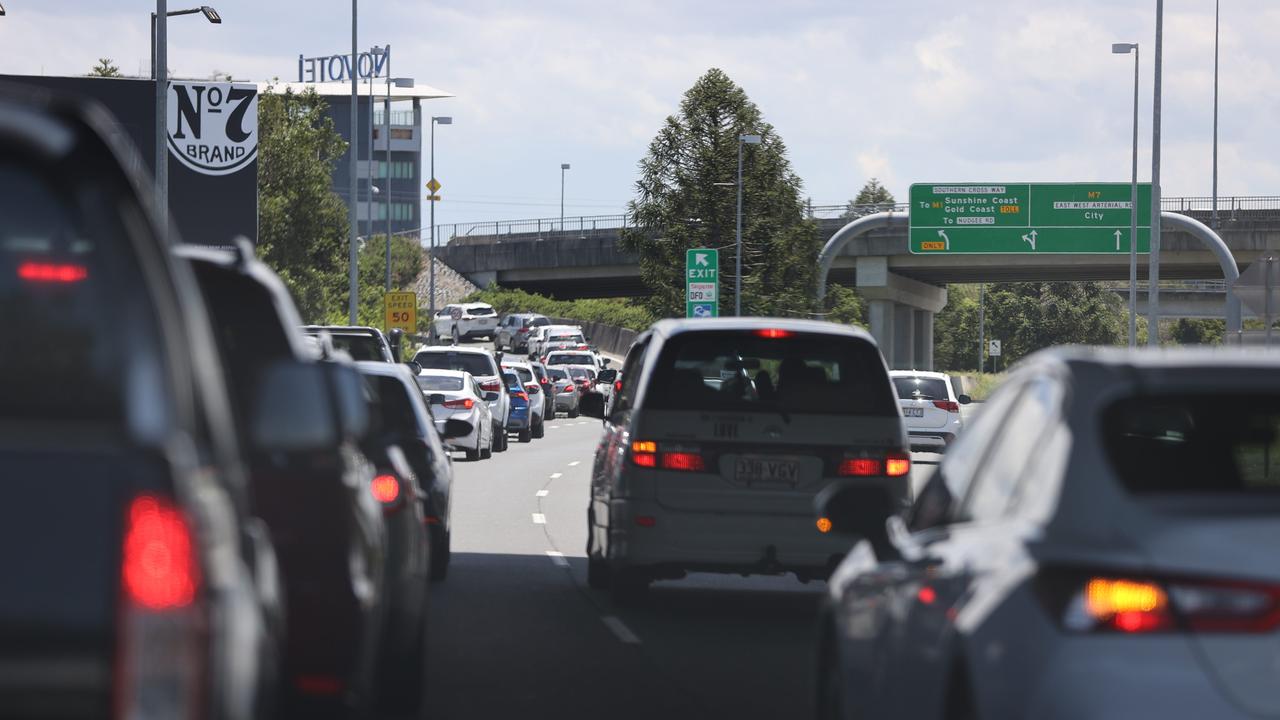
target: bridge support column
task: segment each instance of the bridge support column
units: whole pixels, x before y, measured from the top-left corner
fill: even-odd
[[[869,301],[870,329],[891,369],[912,369],[931,370],[933,366],[933,316],[947,304],[947,290],[888,272],[888,257],[859,257],[857,268],[857,288],[862,297]]]

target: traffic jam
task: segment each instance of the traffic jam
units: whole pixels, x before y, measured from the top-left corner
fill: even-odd
[[[852,326],[807,319],[746,317],[660,320],[615,359],[600,353],[580,327],[533,313],[500,314],[486,303],[457,302],[436,313],[424,337],[349,325],[305,325],[285,285],[245,241],[224,249],[165,243],[152,204],[100,113],[48,96],[4,96],[0,104],[0,314],[13,332],[0,350],[0,476],[6,480],[0,534],[6,580],[0,594],[0,717],[207,719],[431,716],[428,653],[433,585],[448,581],[454,540],[455,468],[549,442],[548,423],[559,417],[589,419],[601,426],[581,511],[587,586],[614,609],[645,607],[653,585],[696,574],[787,576],[822,587],[808,672],[819,718],[1280,717],[1280,430],[1280,365],[1273,355],[1241,349],[1158,351],[1069,346],[1024,358],[980,404],[948,374],[889,370],[872,335]]]

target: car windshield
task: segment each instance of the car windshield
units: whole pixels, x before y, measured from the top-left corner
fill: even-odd
[[[525,326],[532,328],[546,326],[550,325],[550,320],[545,317],[537,317],[526,321]]]
[[[1280,411],[1270,404],[1269,395],[1224,393],[1211,395],[1166,396],[1152,395],[1123,400],[1112,406],[1103,419],[1103,431],[1111,463],[1122,485],[1130,492],[1144,496],[1189,493],[1237,496],[1280,493]]]
[[[463,378],[455,376],[441,376],[435,375],[423,374],[416,377],[417,382],[420,388],[425,391],[461,391],[464,387]]]
[[[594,357],[588,354],[576,353],[555,353],[548,356],[547,365],[573,365],[594,364]]]
[[[334,333],[330,332],[334,349],[345,351],[356,361],[384,361],[386,358],[384,354],[384,346],[378,338],[371,335]]]
[[[861,415],[898,415],[897,403],[891,394],[880,355],[871,343],[852,337],[781,331],[711,331],[683,333],[668,341],[647,389],[648,406],[656,409],[703,410],[778,411],[789,413]]]
[[[909,400],[945,400],[949,398],[946,382],[941,379],[917,376],[896,376],[891,379],[900,399]]]
[[[496,374],[492,359],[486,355],[471,352],[431,351],[418,353],[414,359],[423,369],[451,370],[468,372],[476,377],[491,377]]]

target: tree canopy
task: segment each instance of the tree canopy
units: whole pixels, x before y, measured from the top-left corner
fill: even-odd
[[[868,181],[854,198],[847,203],[845,212],[841,215],[842,219],[854,219],[878,211],[879,206],[892,206],[896,201],[891,192],[880,183],[878,179],[873,177]]]
[[[111,58],[99,58],[98,63],[89,71],[88,76],[95,77],[122,77],[119,67],[114,64]]]
[[[735,232],[737,169],[740,135],[760,135],[761,144],[743,144],[742,306],[744,315],[808,315],[813,309],[813,293],[819,241],[815,225],[804,217],[800,180],[789,164],[784,143],[743,89],[720,70],[712,68],[684,94],[678,113],[667,118],[639,165],[637,196],[627,207],[635,226],[622,232],[621,248],[638,254],[642,278],[653,294],[646,302],[655,317],[684,316],[684,254],[691,248],[720,248],[720,304],[723,315],[731,313],[735,296]]]

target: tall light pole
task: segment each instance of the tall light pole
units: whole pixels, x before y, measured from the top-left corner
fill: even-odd
[[[1127,54],[1132,51],[1134,58],[1134,91],[1132,143],[1131,207],[1130,259],[1129,270],[1130,281],[1129,294],[1129,321],[1128,344],[1131,349],[1137,346],[1137,248],[1138,184],[1137,166],[1138,158],[1139,67],[1139,45],[1135,43],[1114,43],[1111,50],[1115,54]]]
[[[168,16],[166,0],[157,0],[153,22],[156,26],[153,35],[156,50],[152,53],[156,59],[153,70],[153,78],[155,82],[155,139],[154,146],[155,176],[155,198],[157,218],[163,240],[168,243],[168,229],[167,154],[166,150],[167,122],[167,20]]]
[[[413,78],[390,78],[390,58],[388,54],[387,61],[387,94],[384,106],[384,127],[385,161],[387,169],[387,176],[385,181],[387,193],[386,204],[387,209],[386,226],[386,243],[385,288],[389,293],[391,286],[392,194],[391,148],[390,125],[391,99],[391,87],[412,88],[415,84]]]
[[[1219,1],[1215,0],[1214,86],[1213,97],[1213,128],[1212,213],[1211,222],[1212,228],[1216,231],[1218,227],[1218,121],[1219,73]]]
[[[431,190],[430,201],[430,252],[429,283],[429,310],[430,334],[434,341],[435,327],[436,292],[435,287],[436,264],[435,259],[436,248],[435,215],[436,190]],[[450,125],[453,121],[451,116],[431,116],[430,143],[430,179],[435,182],[434,165],[434,129],[437,124],[444,125]]]
[[[561,174],[560,213],[560,230],[562,237],[565,231],[564,222],[564,202],[565,180],[565,174],[572,166],[568,163],[564,163],[560,164]]]
[[[1149,289],[1148,293],[1149,319],[1148,346],[1155,347],[1159,345],[1159,267],[1161,243],[1161,197],[1160,174],[1161,138],[1162,47],[1163,0],[1156,0],[1155,64],[1153,89],[1152,162],[1152,188],[1151,229],[1149,260]]]
[[[761,135],[754,135],[743,134],[739,136],[738,151],[736,228],[736,261],[735,284],[735,317],[741,317],[742,266],[743,180],[743,149],[746,144],[761,144]]]
[[[170,11],[165,11],[165,16],[170,17],[200,13],[212,24],[221,24],[222,20],[217,10],[209,6]],[[154,12],[151,15],[151,78],[156,80],[156,56],[157,52],[156,43],[156,30],[158,14]],[[3,8],[0,6],[0,15],[3,15]]]
[[[367,182],[369,186],[366,205],[368,221],[365,236],[368,238],[372,237],[374,222],[374,195],[378,194],[378,189],[373,185],[374,179],[374,138],[373,138],[375,119],[374,109],[375,103],[373,83],[375,74],[371,71],[368,81],[370,102],[367,154],[366,162],[367,172]],[[370,52],[374,57],[383,55],[383,49],[375,45]]]
[[[358,180],[357,173],[358,91],[358,75],[357,18],[358,0],[352,0],[351,34],[352,38],[350,71],[351,91],[350,127],[349,184],[348,210],[349,214],[349,324],[356,325],[358,318],[358,273],[357,202]]]

